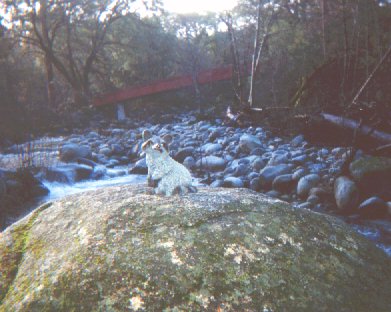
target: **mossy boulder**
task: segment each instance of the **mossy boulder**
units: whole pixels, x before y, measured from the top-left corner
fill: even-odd
[[[184,196],[162,197],[148,194],[145,186],[125,186],[108,188],[71,196],[41,207],[0,234],[0,311],[193,311],[391,311],[391,261],[381,250],[337,219],[303,210],[295,210],[289,204],[243,189],[218,189],[202,188],[196,193]]]
[[[367,156],[358,159],[352,162],[349,167],[350,173],[353,178],[357,183],[363,196],[362,197],[366,198],[369,196],[376,195],[381,197],[385,200],[391,200],[391,158]]]

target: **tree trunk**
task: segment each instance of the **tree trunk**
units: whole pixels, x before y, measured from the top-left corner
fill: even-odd
[[[384,144],[391,144],[391,134],[376,130],[370,127],[364,125],[360,125],[360,123],[354,120],[339,116],[331,115],[333,114],[322,113],[321,115],[325,121],[329,122],[341,128],[345,129],[349,129],[357,132],[357,134],[371,137],[371,138]]]
[[[49,107],[53,108],[55,105],[55,95],[54,78],[54,74],[53,65],[48,56],[45,56],[45,66],[46,70],[47,86],[47,91],[48,103]]]

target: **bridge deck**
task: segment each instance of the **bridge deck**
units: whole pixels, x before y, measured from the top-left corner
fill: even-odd
[[[183,75],[169,78],[157,81],[144,85],[135,86],[129,87],[112,92],[100,95],[93,99],[93,106],[100,106],[120,103],[132,99],[167,91],[175,90],[193,85],[192,75]],[[227,80],[231,79],[233,71],[231,65],[228,66],[202,71],[198,75],[197,80],[200,85],[216,81]]]

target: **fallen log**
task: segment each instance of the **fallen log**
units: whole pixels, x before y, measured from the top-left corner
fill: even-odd
[[[349,129],[355,131],[357,131],[357,135],[367,136],[372,138],[382,143],[387,144],[391,144],[391,134],[377,130],[365,125],[360,125],[360,123],[354,120],[347,118],[326,113],[321,113],[321,115],[325,121],[335,125],[343,129]]]

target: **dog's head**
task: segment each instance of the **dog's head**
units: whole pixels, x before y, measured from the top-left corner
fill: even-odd
[[[172,141],[172,136],[168,134],[167,134],[160,138],[158,137],[153,138],[151,132],[148,130],[144,130],[142,134],[142,139],[143,137],[144,142],[142,145],[142,151],[146,153],[152,153],[156,155],[168,155],[169,153],[169,145]]]

